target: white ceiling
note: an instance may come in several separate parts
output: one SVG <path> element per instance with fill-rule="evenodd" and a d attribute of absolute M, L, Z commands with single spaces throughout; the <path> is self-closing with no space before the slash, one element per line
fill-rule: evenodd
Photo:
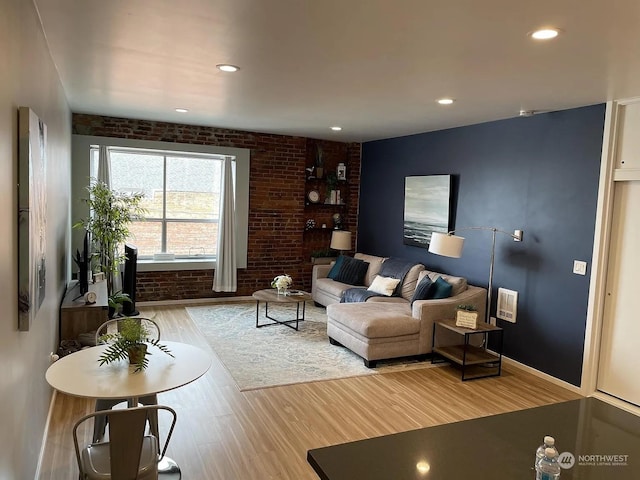
<path fill-rule="evenodd" d="M 369 141 L 517 116 L 520 110 L 558 110 L 640 95 L 640 0 L 34 0 L 72 111 L 348 141 Z M 563 29 L 561 37 L 546 43 L 535 42 L 525 34 L 547 24 Z M 222 62 L 241 66 L 238 73 L 224 74 L 214 67 Z M 447 108 L 434 103 L 437 97 L 451 96 L 457 101 Z M 190 109 L 186 115 L 174 112 L 176 106 Z M 343 126 L 342 133 L 329 131 L 331 125 Z"/>

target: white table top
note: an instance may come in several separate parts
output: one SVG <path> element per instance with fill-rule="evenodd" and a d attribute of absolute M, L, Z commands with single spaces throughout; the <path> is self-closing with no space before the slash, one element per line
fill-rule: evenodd
<path fill-rule="evenodd" d="M 127 398 L 140 397 L 170 390 L 183 386 L 197 379 L 206 373 L 211 364 L 210 355 L 201 349 L 188 344 L 166 341 L 162 341 L 171 351 L 175 358 L 169 356 L 150 345 L 149 349 L 150 355 L 148 368 L 135 374 L 127 361 L 120 361 L 105 365 L 99 366 L 98 359 L 107 346 L 101 345 L 85 349 L 63 357 L 51 365 L 46 371 L 46 380 L 53 388 L 68 395 L 93 398 Z"/>

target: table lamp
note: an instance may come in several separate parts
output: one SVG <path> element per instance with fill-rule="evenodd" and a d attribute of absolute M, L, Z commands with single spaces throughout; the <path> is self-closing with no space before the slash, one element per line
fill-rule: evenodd
<path fill-rule="evenodd" d="M 351 231 L 335 230 L 332 233 L 330 247 L 332 249 L 340 251 L 341 253 L 345 251 L 351 250 Z"/>

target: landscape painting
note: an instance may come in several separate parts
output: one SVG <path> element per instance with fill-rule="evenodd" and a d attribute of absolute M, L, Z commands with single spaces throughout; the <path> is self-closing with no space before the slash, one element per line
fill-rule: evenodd
<path fill-rule="evenodd" d="M 20 331 L 28 331 L 44 299 L 45 294 L 46 266 L 45 255 L 46 241 L 45 237 L 46 227 L 46 188 L 45 179 L 46 175 L 47 127 L 31 109 L 22 106 L 19 110 L 19 169 L 18 210 L 18 232 L 19 236 L 18 255 L 19 284 L 18 291 L 19 320 L 18 324 Z"/>
<path fill-rule="evenodd" d="M 433 175 L 431 176 L 410 176 L 405 178 L 404 232 L 403 237 L 404 244 L 425 248 L 429 246 L 432 232 L 449 232 L 450 212 L 451 175 Z"/>

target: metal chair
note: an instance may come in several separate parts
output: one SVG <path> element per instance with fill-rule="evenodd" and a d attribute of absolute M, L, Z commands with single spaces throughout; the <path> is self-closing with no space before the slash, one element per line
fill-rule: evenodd
<path fill-rule="evenodd" d="M 96 329 L 95 340 L 95 344 L 98 345 L 106 343 L 100 339 L 107 333 L 115 333 L 118 329 L 118 325 L 125 317 L 108 320 L 101 325 Z M 94 411 L 98 411 L 109 410 L 120 403 L 127 402 L 129 408 L 138 406 L 131 404 L 127 398 L 122 398 L 118 399 L 96 399 Z M 160 329 L 157 323 L 151 319 L 140 317 L 128 317 L 134 318 L 143 322 L 149 334 L 149 338 L 160 340 Z M 103 438 L 106 429 L 107 417 L 96 418 L 94 426 L 93 443 L 99 442 Z M 138 398 L 138 403 L 144 405 L 158 405 L 157 396 L 158 395 L 154 394 Z M 159 438 L 158 429 L 157 415 L 149 418 L 149 423 L 151 434 Z"/>
<path fill-rule="evenodd" d="M 92 413 L 84 416 L 75 423 L 72 431 L 76 456 L 79 470 L 79 480 L 158 480 L 158 463 L 163 459 L 177 419 L 177 414 L 172 408 L 160 405 L 120 409 Z M 78 439 L 78 430 L 83 423 L 90 419 L 96 420 L 102 417 L 108 417 L 109 432 L 109 441 L 89 444 L 81 450 Z M 171 413 L 172 420 L 167 436 L 161 451 L 159 438 L 152 435 L 145 435 L 146 423 L 153 415 L 157 418 L 159 409 Z"/>

